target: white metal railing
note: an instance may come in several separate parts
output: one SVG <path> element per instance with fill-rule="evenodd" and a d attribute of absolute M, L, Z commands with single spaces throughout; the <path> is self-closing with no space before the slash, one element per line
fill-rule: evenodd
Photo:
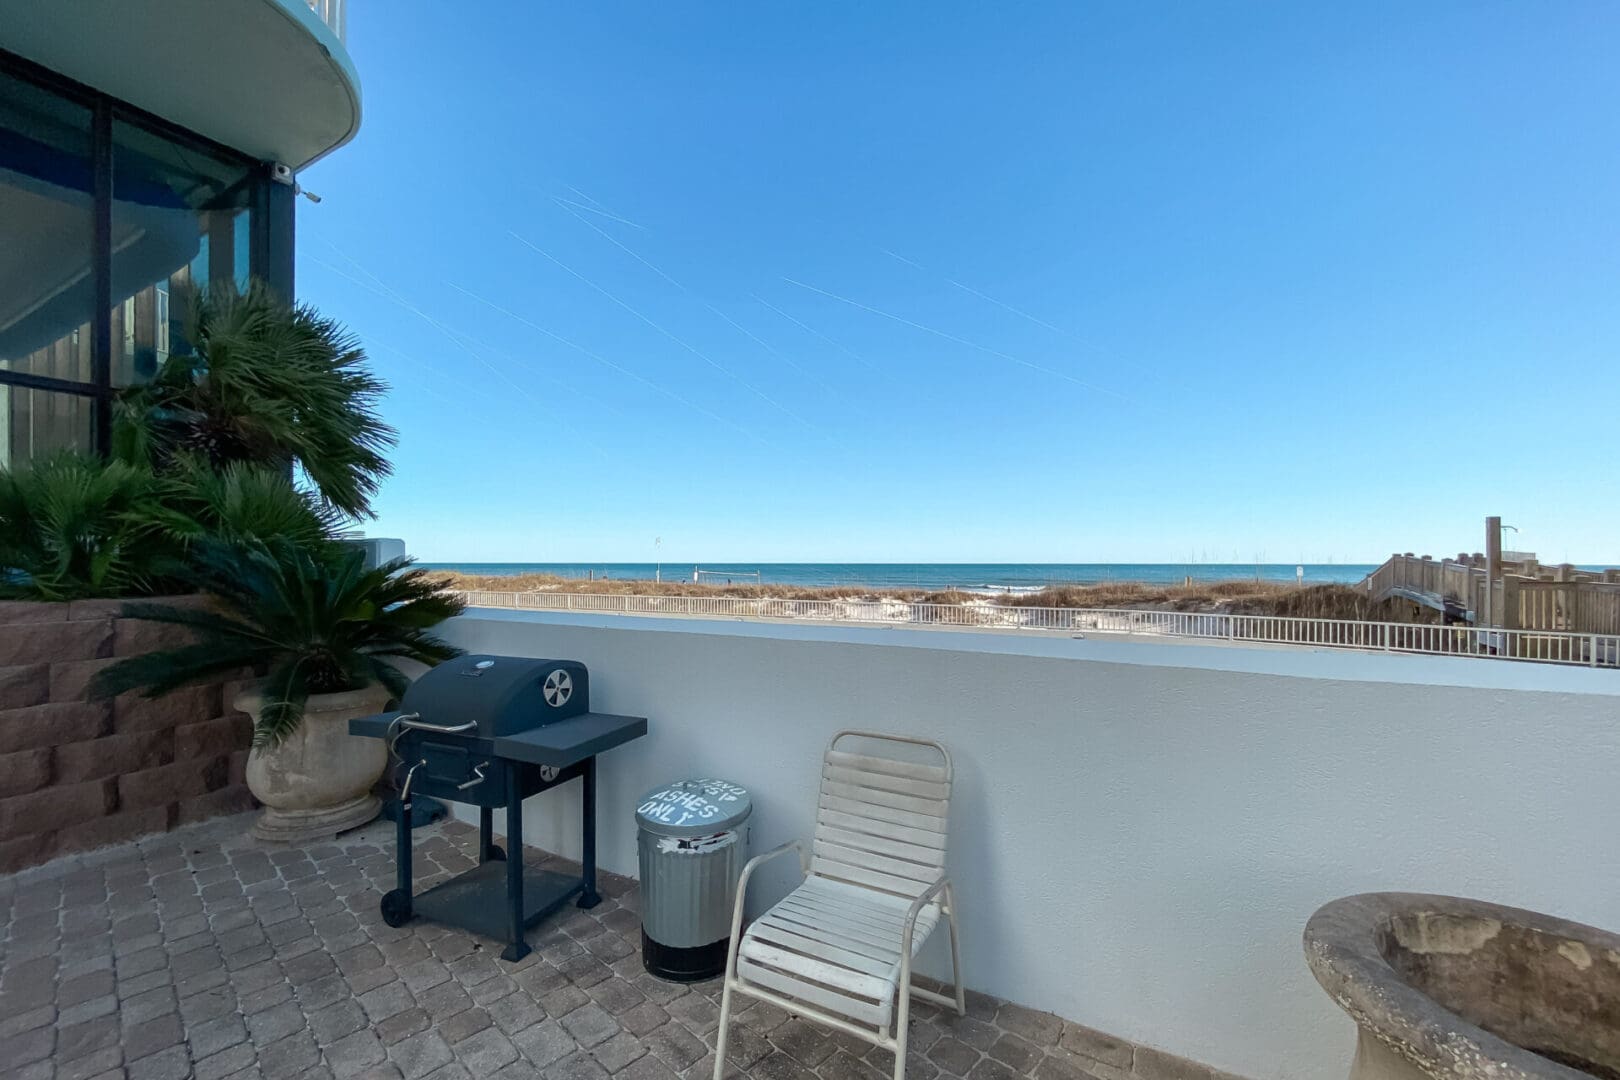
<path fill-rule="evenodd" d="M 810 620 L 923 627 L 970 627 L 1063 632 L 1093 632 L 1509 659 L 1620 668 L 1620 635 L 1274 616 L 1101 608 L 1063 608 L 915 602 L 893 599 L 847 600 L 550 592 L 480 591 L 461 592 L 470 607 L 651 615 Z"/>
<path fill-rule="evenodd" d="M 346 43 L 346 0 L 307 0 L 308 5 L 329 27 L 342 43 Z"/>

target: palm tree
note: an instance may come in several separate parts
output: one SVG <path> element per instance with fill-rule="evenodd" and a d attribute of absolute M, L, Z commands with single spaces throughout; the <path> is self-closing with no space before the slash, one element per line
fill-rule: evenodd
<path fill-rule="evenodd" d="M 190 348 L 169 355 L 149 382 L 123 390 L 116 402 L 114 449 L 118 457 L 166 472 L 184 455 L 199 455 L 217 469 L 234 462 L 257 463 L 289 474 L 298 466 L 326 503 L 351 518 L 373 517 L 369 502 L 392 469 L 386 455 L 396 441 L 396 431 L 380 419 L 377 408 L 387 386 L 367 370 L 365 354 L 354 336 L 307 305 L 287 306 L 266 286 L 256 281 L 244 294 L 225 286 L 191 294 L 184 334 Z"/>
<path fill-rule="evenodd" d="M 403 695 L 409 681 L 395 664 L 400 659 L 432 665 L 462 654 L 427 630 L 462 611 L 465 604 L 405 558 L 366 570 L 361 550 L 302 547 L 284 540 L 229 543 L 205 538 L 192 545 L 184 572 L 190 586 L 215 598 L 215 610 L 177 608 L 150 602 L 127 603 L 124 616 L 185 627 L 194 632 L 192 644 L 122 660 L 100 671 L 92 687 L 98 697 L 143 687 L 148 698 L 249 668 L 265 673 L 264 706 L 254 737 L 255 747 L 275 746 L 297 729 L 310 695 L 343 692 L 380 682 L 395 698 Z"/>
<path fill-rule="evenodd" d="M 22 469 L 0 470 L 0 597 L 53 601 L 149 594 L 161 579 L 169 560 L 169 545 L 159 522 L 162 485 L 146 469 L 66 450 Z"/>
<path fill-rule="evenodd" d="M 159 477 L 143 466 L 66 450 L 19 470 L 0 469 L 0 597 L 49 601 L 146 595 L 187 590 L 181 563 L 189 546 L 208 537 L 234 543 L 282 538 L 306 549 L 332 545 L 339 514 L 311 493 L 296 487 L 287 476 L 267 467 L 236 462 L 219 471 L 190 455 L 177 456 L 170 471 Z"/>
<path fill-rule="evenodd" d="M 219 469 L 189 454 L 177 459 L 174 470 L 164 475 L 163 522 L 167 535 L 184 546 L 209 537 L 235 544 L 281 538 L 301 548 L 317 548 L 332 542 L 341 520 L 337 511 L 313 494 L 296 486 L 286 474 L 265 466 L 235 461 Z"/>

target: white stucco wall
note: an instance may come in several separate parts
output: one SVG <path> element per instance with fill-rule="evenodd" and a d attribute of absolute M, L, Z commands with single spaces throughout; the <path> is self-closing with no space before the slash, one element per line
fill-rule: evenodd
<path fill-rule="evenodd" d="M 1620 885 L 1612 864 L 1620 818 L 1620 677 L 1616 673 L 1461 659 L 950 632 L 478 611 L 450 623 L 447 636 L 470 651 L 579 659 L 591 668 L 593 708 L 650 717 L 649 735 L 602 758 L 600 853 L 604 868 L 635 874 L 634 799 L 653 784 L 688 775 L 715 775 L 747 785 L 755 795 L 755 851 L 810 832 L 821 751 L 835 729 L 862 727 L 934 736 L 950 746 L 958 769 L 951 860 L 963 912 L 965 965 L 970 986 L 1259 1080 L 1280 1077 L 1338 1080 L 1350 1061 L 1353 1027 L 1312 981 L 1303 961 L 1299 936 L 1308 917 L 1325 900 L 1371 889 L 1465 894 L 1611 927 L 1620 926 Z M 577 855 L 577 784 L 531 800 L 525 820 L 531 842 Z M 759 908 L 791 887 L 786 864 L 757 881 Z M 924 969 L 943 974 L 939 941 L 932 943 Z"/>

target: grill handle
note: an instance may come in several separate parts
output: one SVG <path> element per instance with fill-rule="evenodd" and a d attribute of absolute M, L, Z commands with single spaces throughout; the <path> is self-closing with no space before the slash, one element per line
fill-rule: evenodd
<path fill-rule="evenodd" d="M 485 761 L 473 767 L 473 778 L 465 782 L 456 785 L 459 790 L 466 790 L 484 782 L 486 780 L 485 769 L 491 762 Z"/>
<path fill-rule="evenodd" d="M 420 719 L 420 713 L 403 713 L 396 718 L 396 722 L 403 728 L 428 731 L 445 734 L 458 734 L 477 729 L 477 721 L 470 721 L 457 725 L 441 725 L 425 722 Z"/>

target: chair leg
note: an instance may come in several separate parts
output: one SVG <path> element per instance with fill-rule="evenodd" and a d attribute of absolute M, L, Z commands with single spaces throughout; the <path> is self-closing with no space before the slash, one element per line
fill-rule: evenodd
<path fill-rule="evenodd" d="M 909 1025 L 909 1007 L 911 995 L 909 971 L 900 990 L 897 1005 L 895 1059 L 893 1075 L 894 1080 L 904 1080 L 906 1073 L 906 1059 Z"/>
<path fill-rule="evenodd" d="M 948 927 L 953 969 L 953 978 L 957 1013 L 965 1017 L 965 989 L 961 969 L 957 916 L 957 911 L 951 885 L 946 885 L 944 892 L 944 897 L 948 912 L 949 922 Z"/>
<path fill-rule="evenodd" d="M 726 974 L 724 978 L 722 999 L 719 1017 L 715 1053 L 715 1065 L 712 1080 L 723 1080 L 725 1064 L 729 1018 L 732 1000 L 732 982 L 730 972 L 732 965 L 728 962 Z"/>

